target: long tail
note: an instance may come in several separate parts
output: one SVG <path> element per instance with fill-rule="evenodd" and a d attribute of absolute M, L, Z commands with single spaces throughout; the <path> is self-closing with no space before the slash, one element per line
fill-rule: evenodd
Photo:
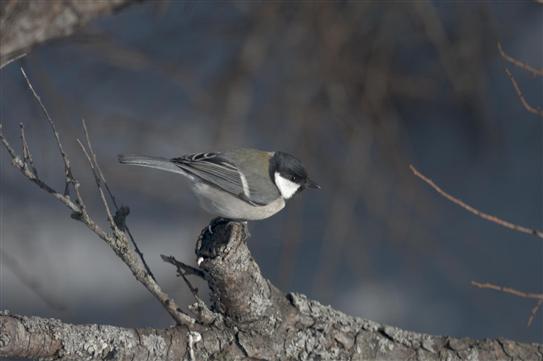
<path fill-rule="evenodd" d="M 135 165 L 145 167 L 153 168 L 169 172 L 178 173 L 187 176 L 187 173 L 173 163 L 167 158 L 147 156 L 141 155 L 119 155 L 118 159 L 120 163 L 130 165 Z"/>

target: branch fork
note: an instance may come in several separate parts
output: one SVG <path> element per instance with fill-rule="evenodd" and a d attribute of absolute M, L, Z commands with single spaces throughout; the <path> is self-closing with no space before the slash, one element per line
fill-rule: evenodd
<path fill-rule="evenodd" d="M 78 139 L 77 141 L 87 159 L 95 181 L 110 229 L 109 232 L 101 228 L 88 212 L 85 202 L 80 192 L 80 183 L 73 173 L 69 157 L 65 151 L 59 133 L 53 120 L 31 82 L 25 71 L 21 67 L 21 72 L 34 98 L 39 105 L 47 121 L 55 139 L 64 167 L 65 184 L 62 192 L 57 191 L 38 176 L 24 130 L 24 126 L 20 124 L 20 135 L 22 146 L 22 156 L 17 153 L 3 134 L 2 124 L 0 124 L 0 141 L 8 153 L 14 166 L 28 179 L 62 203 L 71 210 L 71 217 L 81 222 L 107 244 L 128 267 L 137 280 L 145 286 L 154 297 L 158 299 L 177 323 L 190 328 L 194 326 L 196 320 L 184 312 L 160 287 L 145 260 L 126 224 L 126 217 L 130 210 L 126 207 L 119 207 L 113 194 L 110 189 L 98 163 L 96 155 L 93 149 L 86 123 L 82 119 L 82 124 L 85 140 L 85 144 Z M 111 201 L 115 210 L 114 212 L 110 206 Z M 133 247 L 129 247 L 131 242 Z M 73 197 L 69 194 L 73 193 Z"/>

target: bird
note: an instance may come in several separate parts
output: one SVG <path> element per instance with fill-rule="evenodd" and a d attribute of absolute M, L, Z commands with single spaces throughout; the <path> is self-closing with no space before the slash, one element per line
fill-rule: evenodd
<path fill-rule="evenodd" d="M 181 174 L 190 181 L 193 193 L 197 196 L 203 209 L 219 218 L 237 221 L 252 221 L 266 219 L 281 211 L 286 206 L 286 201 L 307 188 L 321 188 L 317 183 L 310 179 L 301 161 L 289 153 L 280 151 L 271 152 L 248 148 L 240 148 L 229 151 L 187 154 L 179 157 L 169 158 L 140 155 L 119 155 L 119 162 L 123 164 L 154 168 L 159 170 Z"/>

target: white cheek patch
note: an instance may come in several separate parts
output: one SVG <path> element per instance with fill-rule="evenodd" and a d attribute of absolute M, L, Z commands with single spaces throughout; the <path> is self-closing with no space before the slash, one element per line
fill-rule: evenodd
<path fill-rule="evenodd" d="M 280 175 L 279 172 L 275 172 L 274 175 L 274 180 L 281 194 L 284 199 L 288 199 L 292 197 L 296 192 L 299 189 L 300 185 L 285 178 Z"/>

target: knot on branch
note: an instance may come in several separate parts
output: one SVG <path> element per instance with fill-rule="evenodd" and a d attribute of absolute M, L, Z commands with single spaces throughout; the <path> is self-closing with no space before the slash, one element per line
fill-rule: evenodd
<path fill-rule="evenodd" d="M 203 229 L 196 245 L 196 254 L 198 258 L 206 259 L 220 257 L 226 255 L 234 245 L 245 242 L 247 238 L 247 233 L 242 233 L 242 229 L 247 228 L 247 224 L 230 221 L 220 218 L 214 218 L 207 227 Z"/>
<path fill-rule="evenodd" d="M 219 312 L 225 316 L 225 321 L 232 323 L 241 330 L 249 327 L 254 330 L 255 323 L 260 324 L 258 328 L 264 334 L 272 334 L 283 322 L 283 318 L 291 306 L 282 293 L 263 277 L 257 264 L 251 254 L 246 242 L 249 234 L 246 223 L 217 219 L 212 221 L 208 227 L 203 230 L 196 247 L 196 254 L 199 259 L 199 265 L 205 276 L 211 290 L 211 297 L 215 311 Z"/>
<path fill-rule="evenodd" d="M 115 213 L 114 218 L 114 222 L 115 224 L 120 230 L 125 231 L 127 230 L 126 221 L 126 217 L 130 214 L 130 210 L 128 206 L 121 206 Z"/>

